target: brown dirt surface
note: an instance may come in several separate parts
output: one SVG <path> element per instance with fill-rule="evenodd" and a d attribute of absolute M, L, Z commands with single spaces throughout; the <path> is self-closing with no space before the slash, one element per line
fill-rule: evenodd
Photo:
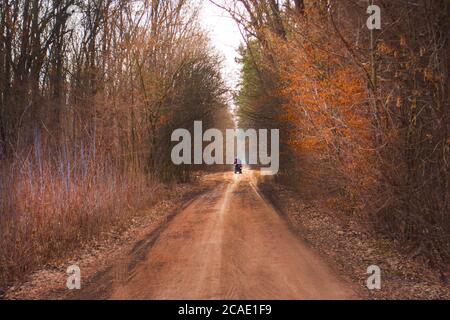
<path fill-rule="evenodd" d="M 354 299 L 358 297 L 352 286 L 336 275 L 330 267 L 319 256 L 292 234 L 287 225 L 261 195 L 257 189 L 254 172 L 248 172 L 242 176 L 229 173 L 215 176 L 223 182 L 214 189 L 198 198 L 174 219 L 167 229 L 163 232 L 145 257 L 127 277 L 116 281 L 110 289 L 110 298 L 115 299 Z M 97 293 L 98 283 L 92 287 L 80 292 L 77 298 L 94 298 L 101 293 Z"/>

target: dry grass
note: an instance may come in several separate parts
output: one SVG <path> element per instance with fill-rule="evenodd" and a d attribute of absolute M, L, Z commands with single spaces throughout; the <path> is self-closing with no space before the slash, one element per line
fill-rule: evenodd
<path fill-rule="evenodd" d="M 65 159 L 53 159 L 45 161 L 39 156 L 17 158 L 16 160 L 0 167 L 0 291 L 10 283 L 22 279 L 26 275 L 49 262 L 61 259 L 79 248 L 89 240 L 100 237 L 103 232 L 124 226 L 139 210 L 154 203 L 163 192 L 159 184 L 151 182 L 142 170 L 130 170 L 131 173 L 125 173 L 106 158 L 88 161 L 83 153 L 77 158 L 73 157 L 72 161 Z"/>

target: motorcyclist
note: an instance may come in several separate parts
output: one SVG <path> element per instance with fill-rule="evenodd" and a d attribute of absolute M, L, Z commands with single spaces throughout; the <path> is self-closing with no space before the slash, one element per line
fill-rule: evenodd
<path fill-rule="evenodd" d="M 242 163 L 240 159 L 239 158 L 235 158 L 234 163 L 235 169 L 235 173 L 242 173 Z"/>

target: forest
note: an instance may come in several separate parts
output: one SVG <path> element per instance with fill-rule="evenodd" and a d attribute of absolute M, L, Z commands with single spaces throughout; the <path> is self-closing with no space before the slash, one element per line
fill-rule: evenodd
<path fill-rule="evenodd" d="M 133 212 L 160 195 L 159 186 L 161 182 L 188 181 L 190 166 L 175 166 L 170 161 L 170 135 L 175 128 L 192 126 L 194 120 L 200 120 L 212 127 L 220 127 L 220 114 L 226 114 L 226 89 L 220 74 L 220 62 L 198 23 L 198 8 L 187 1 L 69 0 L 2 0 L 0 7 L 0 160 L 0 283 L 4 283 L 79 246 L 81 240 L 91 239 L 118 221 L 127 221 Z"/>
<path fill-rule="evenodd" d="M 378 233 L 384 234 L 414 254 L 426 256 L 425 260 L 433 266 L 447 270 L 450 256 L 449 158 L 450 154 L 449 120 L 449 60 L 450 1 L 411 1 L 408 6 L 404 1 L 289 1 L 282 3 L 274 0 L 263 2 L 243 0 L 241 6 L 223 5 L 239 24 L 247 42 L 241 48 L 243 69 L 240 90 L 236 97 L 242 126 L 280 128 L 281 136 L 280 174 L 276 177 L 280 183 L 286 184 L 309 196 L 317 197 L 322 193 L 325 201 L 344 216 L 354 218 Z M 369 30 L 367 8 L 375 3 L 381 10 L 381 29 Z"/>

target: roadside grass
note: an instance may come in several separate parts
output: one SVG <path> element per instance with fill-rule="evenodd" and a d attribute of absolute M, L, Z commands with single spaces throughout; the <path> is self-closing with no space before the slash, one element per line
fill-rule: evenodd
<path fill-rule="evenodd" d="M 108 163 L 106 158 L 88 162 L 78 161 L 34 161 L 21 159 L 0 167 L 0 294 L 10 284 L 22 280 L 33 271 L 53 261 L 60 261 L 91 240 L 100 238 L 103 233 L 115 228 L 125 227 L 129 221 L 143 209 L 156 203 L 165 192 L 162 184 L 154 182 L 141 170 L 117 170 L 114 164 Z"/>

